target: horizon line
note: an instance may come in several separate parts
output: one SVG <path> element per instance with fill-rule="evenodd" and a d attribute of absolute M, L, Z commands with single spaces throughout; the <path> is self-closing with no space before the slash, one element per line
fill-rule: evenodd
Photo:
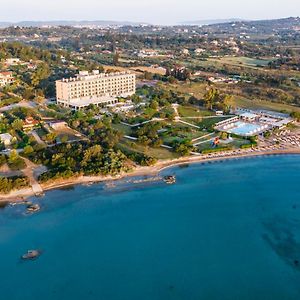
<path fill-rule="evenodd" d="M 219 18 L 197 19 L 192 20 L 178 21 L 174 23 L 167 23 L 165 24 L 157 22 L 134 21 L 128 20 L 124 20 L 102 19 L 48 19 L 50 20 L 42 19 L 30 19 L 26 20 L 26 19 L 15 21 L 0 21 L 0 25 L 2 23 L 15 24 L 29 22 L 39 23 L 56 22 L 96 22 L 129 23 L 153 25 L 161 25 L 166 26 L 179 25 L 183 25 L 186 23 L 200 22 L 217 21 L 227 21 L 229 22 L 235 20 L 238 22 L 264 21 L 268 21 L 284 19 L 295 18 L 300 18 L 300 16 L 283 16 L 285 17 L 271 18 L 248 18 L 250 19 L 238 17 Z"/>

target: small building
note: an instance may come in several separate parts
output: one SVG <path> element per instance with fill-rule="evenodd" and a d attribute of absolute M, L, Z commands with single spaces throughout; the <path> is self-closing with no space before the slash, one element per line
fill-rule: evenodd
<path fill-rule="evenodd" d="M 289 124 L 293 123 L 293 119 L 289 118 L 285 119 L 283 119 L 274 123 L 273 126 L 275 128 L 281 130 L 288 126 Z"/>
<path fill-rule="evenodd" d="M 223 76 L 211 77 L 213 76 L 209 77 L 208 78 L 207 80 L 213 83 L 220 83 L 233 84 L 237 84 L 239 81 L 233 78 Z"/>
<path fill-rule="evenodd" d="M 245 112 L 246 113 L 242 113 L 240 116 L 242 120 L 250 122 L 254 122 L 258 117 L 258 115 L 253 113 Z"/>
<path fill-rule="evenodd" d="M 190 53 L 188 49 L 182 49 L 181 52 L 183 55 L 189 55 Z"/>
<path fill-rule="evenodd" d="M 14 78 L 12 72 L 8 71 L 4 72 L 0 72 L 0 87 L 2 87 L 13 83 L 14 82 Z"/>
<path fill-rule="evenodd" d="M 34 70 L 37 69 L 37 65 L 33 63 L 31 63 L 31 62 L 27 64 L 27 68 L 30 70 Z"/>
<path fill-rule="evenodd" d="M 159 54 L 156 50 L 150 49 L 144 49 L 140 50 L 138 53 L 137 51 L 137 56 L 142 58 L 149 57 L 154 57 L 159 55 Z"/>
<path fill-rule="evenodd" d="M 8 133 L 2 133 L 4 134 L 0 134 L 0 141 L 6 146 L 10 146 L 13 140 L 13 137 Z"/>
<path fill-rule="evenodd" d="M 31 117 L 29 117 L 25 119 L 23 126 L 23 130 L 30 130 L 34 128 L 36 126 L 40 124 L 40 122 Z"/>
<path fill-rule="evenodd" d="M 219 110 L 217 111 L 216 112 L 216 116 L 223 116 L 224 114 L 224 112 L 220 110 Z"/>
<path fill-rule="evenodd" d="M 53 122 L 49 122 L 49 126 L 54 130 L 57 130 L 62 129 L 66 127 L 67 127 L 67 123 L 64 121 L 51 121 Z"/>
<path fill-rule="evenodd" d="M 199 48 L 198 48 L 194 50 L 194 53 L 197 55 L 201 54 L 205 52 L 205 49 Z"/>
<path fill-rule="evenodd" d="M 21 60 L 18 58 L 9 58 L 5 60 L 5 64 L 8 66 L 15 65 L 17 65 L 21 63 Z"/>

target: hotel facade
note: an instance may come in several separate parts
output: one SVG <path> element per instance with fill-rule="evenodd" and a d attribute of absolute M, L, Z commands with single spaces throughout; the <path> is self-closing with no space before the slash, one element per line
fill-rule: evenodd
<path fill-rule="evenodd" d="M 135 74 L 128 72 L 106 73 L 99 73 L 99 71 L 94 71 L 90 73 L 86 71 L 81 71 L 76 77 L 68 79 L 64 79 L 56 81 L 56 93 L 57 103 L 65 107 L 69 107 L 76 110 L 89 106 L 91 104 L 98 106 L 104 106 L 108 104 L 112 104 L 118 102 L 117 97 L 127 97 L 135 94 L 136 88 L 136 78 Z"/>

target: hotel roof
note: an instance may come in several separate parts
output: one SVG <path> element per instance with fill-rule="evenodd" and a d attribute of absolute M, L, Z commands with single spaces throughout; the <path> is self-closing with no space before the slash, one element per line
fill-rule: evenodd
<path fill-rule="evenodd" d="M 76 75 L 77 76 L 72 78 L 66 79 L 64 78 L 60 80 L 57 81 L 62 82 L 68 83 L 71 82 L 86 81 L 93 80 L 103 78 L 110 78 L 127 75 L 133 75 L 135 74 L 129 71 L 116 72 L 110 73 L 99 73 L 98 71 L 94 71 L 91 73 L 86 72 L 88 71 L 81 71 L 80 73 Z"/>
<path fill-rule="evenodd" d="M 253 113 L 246 112 L 241 114 L 240 115 L 240 116 L 245 118 L 252 119 L 257 117 L 257 115 Z"/>

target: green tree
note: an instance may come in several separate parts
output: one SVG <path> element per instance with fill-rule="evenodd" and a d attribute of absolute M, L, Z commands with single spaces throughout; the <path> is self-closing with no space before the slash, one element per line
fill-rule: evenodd
<path fill-rule="evenodd" d="M 48 143 L 54 143 L 56 141 L 57 135 L 56 133 L 48 133 L 45 138 Z"/>
<path fill-rule="evenodd" d="M 116 52 L 113 57 L 113 64 L 114 66 L 118 66 L 119 64 L 119 60 L 120 56 L 118 52 Z"/>
<path fill-rule="evenodd" d="M 156 100 L 152 100 L 150 104 L 150 108 L 155 109 L 153 110 L 157 110 L 159 106 L 158 102 Z"/>
<path fill-rule="evenodd" d="M 22 120 L 20 119 L 15 119 L 12 124 L 12 128 L 15 130 L 22 130 L 24 124 Z"/>
<path fill-rule="evenodd" d="M 36 87 L 39 86 L 40 82 L 48 77 L 50 74 L 51 73 L 48 64 L 44 63 L 41 64 L 40 63 L 36 70 L 31 76 L 31 82 L 32 86 Z"/>
<path fill-rule="evenodd" d="M 218 102 L 220 98 L 220 94 L 218 90 L 214 88 L 210 88 L 205 94 L 203 99 L 205 103 L 206 108 L 211 110 L 213 109 L 213 105 L 217 102 Z"/>
<path fill-rule="evenodd" d="M 24 147 L 24 153 L 23 151 L 24 155 L 28 156 L 32 154 L 34 151 L 33 147 L 29 145 L 28 145 Z"/>

